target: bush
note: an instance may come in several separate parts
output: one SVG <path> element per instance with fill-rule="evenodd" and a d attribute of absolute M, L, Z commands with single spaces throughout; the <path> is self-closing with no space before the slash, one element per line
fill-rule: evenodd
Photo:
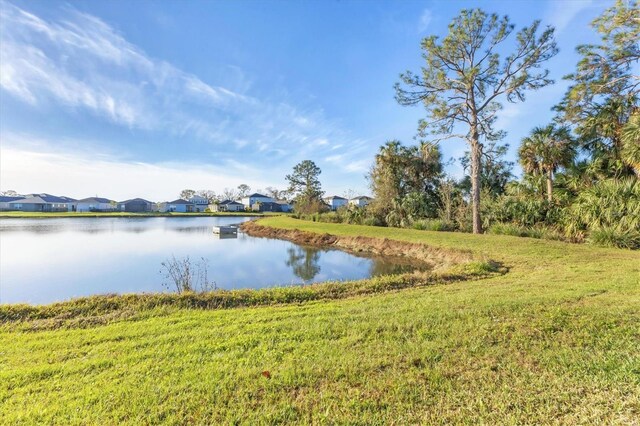
<path fill-rule="evenodd" d="M 418 230 L 441 231 L 453 231 L 457 228 L 453 223 L 438 219 L 425 219 L 414 221 L 411 228 Z"/>
<path fill-rule="evenodd" d="M 621 229 L 625 229 L 640 231 L 640 184 L 634 177 L 623 180 L 608 179 L 597 182 L 594 186 L 579 193 L 575 202 L 571 207 L 566 218 L 566 226 L 570 231 L 582 229 L 594 229 L 605 227 L 617 227 Z"/>
<path fill-rule="evenodd" d="M 506 223 L 497 223 L 488 228 L 488 233 L 499 235 L 509 235 L 513 236 L 535 238 L 539 239 L 560 240 L 565 240 L 564 236 L 554 228 L 543 226 L 529 227 Z"/>
<path fill-rule="evenodd" d="M 325 214 L 320 215 L 318 221 L 330 223 L 342 223 L 343 221 L 341 216 L 338 212 L 332 211 L 334 212 L 323 213 Z"/>
<path fill-rule="evenodd" d="M 368 216 L 363 219 L 362 220 L 362 225 L 369 226 L 384 226 L 384 223 L 378 218 L 374 216 Z"/>
<path fill-rule="evenodd" d="M 639 248 L 636 242 L 640 231 L 640 184 L 634 177 L 622 180 L 608 179 L 597 182 L 594 186 L 579 193 L 575 201 L 567 211 L 563 221 L 566 235 L 573 239 L 586 234 L 590 242 L 610 246 L 633 248 Z"/>
<path fill-rule="evenodd" d="M 640 249 L 640 232 L 628 229 L 622 230 L 615 227 L 602 227 L 592 231 L 589 235 L 588 241 L 593 244 L 608 247 L 622 248 L 635 250 Z"/>
<path fill-rule="evenodd" d="M 493 198 L 485 198 L 485 202 L 482 206 L 482 210 L 485 227 L 489 227 L 495 223 L 512 223 L 524 227 L 531 227 L 537 225 L 553 225 L 557 223 L 561 220 L 563 212 L 563 206 L 555 203 L 551 203 L 532 194 L 508 194 Z"/>

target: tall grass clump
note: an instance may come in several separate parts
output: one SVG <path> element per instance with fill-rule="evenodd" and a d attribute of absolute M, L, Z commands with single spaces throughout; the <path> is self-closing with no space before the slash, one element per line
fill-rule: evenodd
<path fill-rule="evenodd" d="M 177 293 L 190 292 L 205 292 L 217 289 L 216 282 L 209 280 L 208 272 L 208 261 L 203 257 L 194 263 L 188 256 L 184 258 L 177 258 L 173 256 L 161 263 L 161 268 L 160 272 L 164 278 L 163 284 L 167 289 L 176 291 Z"/>
<path fill-rule="evenodd" d="M 589 243 L 607 247 L 613 247 L 630 249 L 635 250 L 640 249 L 640 232 L 636 232 L 628 229 L 618 229 L 614 227 L 601 227 L 591 231 L 587 240 Z"/>

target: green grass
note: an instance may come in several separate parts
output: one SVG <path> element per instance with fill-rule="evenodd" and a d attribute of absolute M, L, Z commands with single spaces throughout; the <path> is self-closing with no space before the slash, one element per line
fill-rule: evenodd
<path fill-rule="evenodd" d="M 248 212 L 210 212 L 188 213 L 167 212 L 165 213 L 154 212 L 142 213 L 116 212 L 32 212 L 6 211 L 0 213 L 0 218 L 56 218 L 79 217 L 188 217 L 211 216 L 261 216 L 284 215 L 284 213 L 272 213 L 268 212 L 264 213 Z"/>
<path fill-rule="evenodd" d="M 424 243 L 435 247 L 471 250 L 479 258 L 495 259 L 508 268 L 508 273 L 491 278 L 316 301 L 268 306 L 210 310 L 167 305 L 141 308 L 105 325 L 87 324 L 34 331 L 38 319 L 0 324 L 0 424 L 221 424 L 331 423 L 335 424 L 635 424 L 640 416 L 640 253 L 631 251 L 507 236 L 435 232 L 307 222 L 284 217 L 262 219 L 263 225 L 348 236 L 360 235 Z M 270 379 L 260 374 L 269 370 Z"/>

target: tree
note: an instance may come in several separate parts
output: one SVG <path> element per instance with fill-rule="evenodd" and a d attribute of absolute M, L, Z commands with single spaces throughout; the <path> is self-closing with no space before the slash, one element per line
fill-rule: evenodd
<path fill-rule="evenodd" d="M 287 190 L 280 190 L 274 187 L 269 186 L 265 188 L 266 195 L 276 200 L 287 200 L 289 195 Z"/>
<path fill-rule="evenodd" d="M 349 188 L 343 192 L 342 196 L 348 200 L 350 200 L 356 197 L 357 196 L 361 195 L 359 192 L 351 188 Z"/>
<path fill-rule="evenodd" d="M 599 177 L 622 176 L 631 173 L 630 168 L 622 160 L 623 143 L 622 138 L 623 129 L 633 113 L 638 110 L 638 97 L 640 93 L 640 76 L 633 73 L 633 66 L 640 61 L 640 3 L 636 1 L 628 1 L 618 0 L 613 7 L 609 8 L 591 24 L 601 37 L 600 44 L 581 45 L 576 49 L 582 57 L 578 63 L 575 72 L 564 78 L 573 81 L 560 105 L 555 107 L 563 119 L 573 124 L 576 132 L 583 141 L 583 146 L 590 152 L 595 165 L 601 166 L 596 171 Z"/>
<path fill-rule="evenodd" d="M 196 191 L 191 189 L 185 189 L 180 192 L 179 198 L 187 200 L 193 197 L 196 193 Z"/>
<path fill-rule="evenodd" d="M 200 196 L 207 199 L 209 203 L 213 203 L 218 200 L 217 199 L 216 193 L 212 190 L 197 190 L 196 195 Z"/>
<path fill-rule="evenodd" d="M 623 146 L 621 154 L 624 162 L 634 169 L 636 176 L 640 179 L 640 111 L 631 117 L 629 121 L 622 130 L 622 138 Z"/>
<path fill-rule="evenodd" d="M 574 81 L 567 94 L 567 100 L 568 115 L 577 110 L 588 112 L 594 107 L 598 108 L 598 97 L 609 95 L 635 97 L 640 91 L 640 76 L 632 74 L 632 66 L 640 60 L 640 3 L 636 0 L 629 1 L 617 0 L 614 6 L 608 9 L 590 24 L 601 35 L 601 44 L 595 45 L 591 44 L 578 46 L 577 51 L 582 57 L 577 66 L 576 72 L 565 77 Z"/>
<path fill-rule="evenodd" d="M 497 145 L 495 141 L 487 144 L 483 150 L 482 155 L 480 179 L 483 190 L 493 196 L 501 195 L 505 192 L 507 183 L 513 178 L 511 171 L 514 163 L 504 159 L 507 153 L 509 145 Z M 471 158 L 470 152 L 466 151 L 464 155 L 459 160 L 465 171 L 465 178 L 460 182 L 460 186 L 464 189 L 467 194 L 471 192 L 471 180 L 468 171 L 470 170 Z"/>
<path fill-rule="evenodd" d="M 222 194 L 222 201 L 227 200 L 237 200 L 241 198 L 236 190 L 232 188 L 231 189 L 227 188 L 225 188 Z"/>
<path fill-rule="evenodd" d="M 6 191 L 0 191 L 0 195 L 5 196 L 16 197 L 20 195 L 15 191 L 13 190 L 8 190 Z"/>
<path fill-rule="evenodd" d="M 251 189 L 248 185 L 244 184 L 240 184 L 237 188 L 238 190 L 237 197 L 239 198 L 243 198 L 247 196 L 248 196 L 251 191 Z"/>
<path fill-rule="evenodd" d="M 566 127 L 557 128 L 552 124 L 545 127 L 538 127 L 534 128 L 529 136 L 524 138 L 518 152 L 520 162 L 525 172 L 539 176 L 544 176 L 546 180 L 547 194 L 547 202 L 553 202 L 553 176 L 559 167 L 568 167 L 572 162 L 575 156 L 575 151 L 572 138 L 569 131 Z"/>
<path fill-rule="evenodd" d="M 319 210 L 322 205 L 322 197 L 324 193 L 321 188 L 319 177 L 321 170 L 313 161 L 305 160 L 293 167 L 293 172 L 285 177 L 289 184 L 288 192 L 292 194 L 296 202 L 296 210 L 300 212 L 310 212 L 313 210 Z"/>
<path fill-rule="evenodd" d="M 421 70 L 421 76 L 408 71 L 400 75 L 401 82 L 395 84 L 397 101 L 402 105 L 423 104 L 427 112 L 427 119 L 419 121 L 419 135 L 424 136 L 429 133 L 438 136 L 437 140 L 454 137 L 466 139 L 471 151 L 471 170 L 473 221 L 473 233 L 482 233 L 480 213 L 480 172 L 483 140 L 499 140 L 505 133 L 493 129 L 497 115 L 502 106 L 499 101 L 504 98 L 509 102 L 525 101 L 525 91 L 538 89 L 554 82 L 548 76 L 548 70 L 540 70 L 542 64 L 557 53 L 553 27 L 548 27 L 538 36 L 539 20 L 516 33 L 516 45 L 511 54 L 501 61 L 498 50 L 503 50 L 503 43 L 512 34 L 514 27 L 507 16 L 501 17 L 476 9 L 463 11 L 450 23 L 448 35 L 439 43 L 437 35 L 426 37 L 422 42 L 423 57 L 426 63 Z M 463 133 L 452 133 L 459 127 L 463 128 Z"/>
<path fill-rule="evenodd" d="M 438 208 L 438 197 L 437 190 L 442 171 L 441 153 L 437 145 L 430 143 L 422 143 L 418 146 L 405 146 L 396 140 L 388 142 L 380 148 L 368 177 L 375 200 L 370 209 L 379 217 L 384 219 L 388 224 L 398 225 L 403 223 L 406 219 L 413 220 L 419 217 L 436 216 Z"/>

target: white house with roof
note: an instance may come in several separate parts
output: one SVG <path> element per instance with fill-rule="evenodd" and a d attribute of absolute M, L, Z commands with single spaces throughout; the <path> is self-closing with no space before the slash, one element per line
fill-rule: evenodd
<path fill-rule="evenodd" d="M 368 196 L 359 196 L 353 198 L 349 200 L 349 204 L 358 207 L 364 207 L 371 203 L 374 199 Z"/>
<path fill-rule="evenodd" d="M 172 212 L 185 213 L 191 211 L 192 205 L 189 201 L 182 199 L 178 199 L 173 201 L 160 203 L 159 212 Z"/>
<path fill-rule="evenodd" d="M 348 201 L 347 199 L 339 196 L 334 195 L 334 196 L 327 197 L 323 198 L 323 200 L 330 208 L 330 209 L 334 211 L 341 207 L 347 205 Z"/>
<path fill-rule="evenodd" d="M 266 196 L 258 193 L 255 193 L 241 199 L 241 203 L 246 207 L 250 209 L 252 208 L 254 204 L 261 203 L 273 203 L 275 200 L 271 197 Z"/>
<path fill-rule="evenodd" d="M 75 206 L 75 210 L 78 212 L 112 212 L 118 210 L 118 204 L 116 201 L 105 198 L 99 197 L 91 197 L 79 200 L 74 202 Z"/>

